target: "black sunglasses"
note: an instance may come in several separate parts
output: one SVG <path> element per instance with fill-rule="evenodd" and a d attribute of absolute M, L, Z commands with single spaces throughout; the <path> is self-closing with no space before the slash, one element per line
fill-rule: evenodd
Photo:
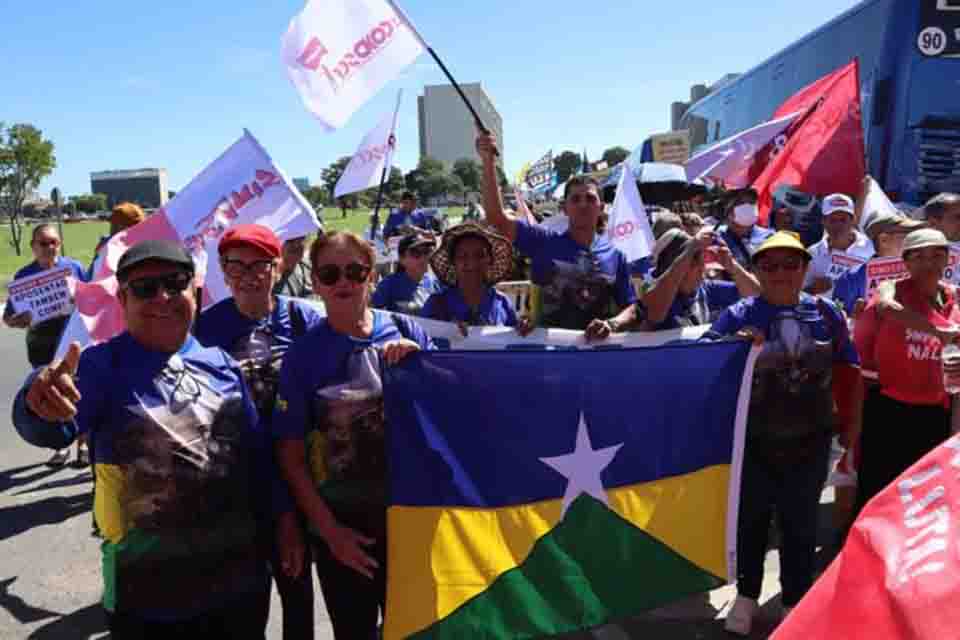
<path fill-rule="evenodd" d="M 319 282 L 325 286 L 334 286 L 339 282 L 341 275 L 348 280 L 359 284 L 365 282 L 371 271 L 370 267 L 357 263 L 351 263 L 341 268 L 339 265 L 332 264 L 322 265 L 313 269 Z"/>
<path fill-rule="evenodd" d="M 141 300 L 150 300 L 157 296 L 162 288 L 171 296 L 180 294 L 190 286 L 193 279 L 191 275 L 183 272 L 168 275 L 139 278 L 128 282 L 124 287 L 132 292 L 135 297 Z"/>

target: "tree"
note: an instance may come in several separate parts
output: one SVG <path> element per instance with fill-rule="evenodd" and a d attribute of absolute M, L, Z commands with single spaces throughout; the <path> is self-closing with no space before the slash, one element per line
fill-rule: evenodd
<path fill-rule="evenodd" d="M 303 195 L 315 209 L 322 209 L 328 201 L 327 197 L 329 193 L 326 189 L 318 185 L 314 185 L 306 190 Z"/>
<path fill-rule="evenodd" d="M 411 191 L 425 198 L 433 197 L 428 192 L 439 185 L 436 176 L 445 176 L 445 168 L 442 162 L 433 158 L 428 156 L 423 156 L 418 164 L 417 168 L 409 172 L 406 177 L 406 188 Z M 434 178 L 433 183 L 431 188 L 426 187 L 426 181 L 431 178 Z"/>
<path fill-rule="evenodd" d="M 11 232 L 11 244 L 19 257 L 22 253 L 22 220 L 24 204 L 30 192 L 38 187 L 42 179 L 51 174 L 56 165 L 53 142 L 43 138 L 42 132 L 31 124 L 16 124 L 7 128 L 0 122 L 0 209 L 5 209 L 9 215 Z"/>
<path fill-rule="evenodd" d="M 332 197 L 337 183 L 351 160 L 351 156 L 343 156 L 321 172 L 321 179 L 328 194 Z"/>
<path fill-rule="evenodd" d="M 600 160 L 607 162 L 608 166 L 612 167 L 622 162 L 630 155 L 630 151 L 621 146 L 614 146 L 604 151 Z"/>
<path fill-rule="evenodd" d="M 564 151 L 554 158 L 554 166 L 557 173 L 557 179 L 559 183 L 564 183 L 570 177 L 578 173 L 581 166 L 581 158 L 580 154 L 570 151 Z"/>
<path fill-rule="evenodd" d="M 433 173 L 428 175 L 424 178 L 420 193 L 421 198 L 428 200 L 449 193 L 451 185 L 450 177 L 443 173 Z"/>
<path fill-rule="evenodd" d="M 76 211 L 87 213 L 91 213 L 106 210 L 108 205 L 108 197 L 104 194 L 82 194 L 69 197 L 69 201 L 73 204 Z"/>
<path fill-rule="evenodd" d="M 454 163 L 451 174 L 458 177 L 467 191 L 480 191 L 481 171 L 480 166 L 475 160 L 468 158 L 461 158 Z"/>

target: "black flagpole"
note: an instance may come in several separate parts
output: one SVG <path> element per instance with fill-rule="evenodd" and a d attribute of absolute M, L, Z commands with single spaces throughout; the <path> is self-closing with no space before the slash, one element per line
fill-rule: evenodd
<path fill-rule="evenodd" d="M 476 125 L 479 130 L 484 133 L 490 133 L 472 104 L 458 83 L 454 78 L 444 63 L 435 51 L 423 38 L 403 11 L 399 7 L 394 0 L 387 0 L 404 23 L 411 31 L 435 61 L 457 92 L 474 119 Z"/>
<path fill-rule="evenodd" d="M 376 239 L 376 232 L 379 225 L 379 212 L 382 202 L 384 187 L 386 181 L 387 173 L 390 168 L 386 162 L 381 175 L 374 211 L 371 222 L 371 240 L 373 243 Z"/>

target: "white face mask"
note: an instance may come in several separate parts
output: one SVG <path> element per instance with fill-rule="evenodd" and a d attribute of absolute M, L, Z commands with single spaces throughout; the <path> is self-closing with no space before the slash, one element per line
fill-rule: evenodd
<path fill-rule="evenodd" d="M 758 207 L 754 204 L 742 204 L 735 207 L 733 211 L 733 222 L 741 226 L 753 226 L 759 219 Z"/>

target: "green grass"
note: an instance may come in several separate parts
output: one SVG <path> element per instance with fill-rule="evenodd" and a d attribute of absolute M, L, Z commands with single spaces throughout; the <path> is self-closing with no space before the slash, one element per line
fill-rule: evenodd
<path fill-rule="evenodd" d="M 92 260 L 96 246 L 100 238 L 108 233 L 110 225 L 106 222 L 94 221 L 85 221 L 63 225 L 64 245 L 64 255 L 74 258 L 87 268 Z M 4 284 L 10 281 L 16 271 L 34 260 L 29 243 L 33 225 L 24 225 L 23 232 L 22 255 L 18 256 L 11 243 L 11 236 L 9 224 L 4 224 L 0 229 L 0 281 Z M 2 296 L 6 296 L 6 290 L 2 289 Z"/>
<path fill-rule="evenodd" d="M 63 225 L 64 243 L 64 255 L 74 258 L 86 267 L 91 263 L 95 249 L 100 237 L 108 233 L 109 223 L 97 221 L 85 221 Z M 0 283 L 4 284 L 10 281 L 16 271 L 33 260 L 29 242 L 33 225 L 25 225 L 23 232 L 22 255 L 18 256 L 10 242 L 11 235 L 9 225 L 4 223 L 0 228 Z M 329 230 L 348 230 L 362 235 L 369 227 L 372 209 L 360 209 L 348 210 L 347 218 L 342 218 L 340 209 L 327 207 L 319 213 L 323 218 L 325 228 Z M 463 207 L 448 207 L 444 209 L 450 218 L 462 217 L 464 211 Z M 381 209 L 381 223 L 385 222 L 389 211 Z M 5 297 L 7 291 L 0 288 L 0 298 Z"/>
<path fill-rule="evenodd" d="M 340 209 L 327 207 L 318 213 L 322 216 L 325 228 L 332 231 L 352 231 L 361 235 L 369 230 L 370 220 L 372 209 L 359 209 L 347 210 L 347 217 L 343 218 Z M 464 207 L 445 207 L 445 211 L 450 218 L 463 217 Z M 381 225 L 386 221 L 389 210 L 381 209 L 380 215 Z"/>

